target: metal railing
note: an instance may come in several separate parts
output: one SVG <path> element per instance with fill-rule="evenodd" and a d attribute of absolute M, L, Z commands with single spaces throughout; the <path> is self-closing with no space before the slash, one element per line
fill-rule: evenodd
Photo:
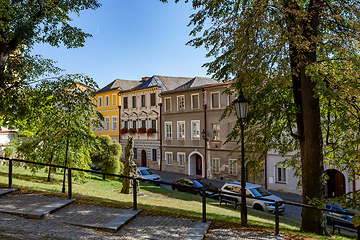
<path fill-rule="evenodd" d="M 41 163 L 31 161 L 1 157 L 0 158 L 1 159 L 8 161 L 9 172 L 8 177 L 8 188 L 12 189 L 13 166 L 13 162 L 19 162 L 38 165 L 52 167 L 56 168 L 60 168 L 68 171 L 68 198 L 72 199 L 72 171 L 79 171 L 117 177 L 122 178 L 128 178 L 133 180 L 133 209 L 137 211 L 137 181 L 148 182 L 157 184 L 172 185 L 172 183 L 151 180 L 142 178 L 130 177 L 122 175 L 108 173 L 85 169 L 74 168 L 51 164 Z M 320 208 L 310 205 L 299 203 L 287 201 L 276 201 L 268 199 L 264 200 L 263 198 L 255 197 L 250 196 L 246 195 L 245 198 L 251 198 L 260 200 L 268 202 L 274 202 L 274 206 L 275 208 L 274 212 L 275 220 L 275 232 L 277 236 L 280 231 L 279 217 L 280 215 L 279 207 L 282 204 L 286 204 L 306 208 L 316 209 L 316 210 L 335 213 L 344 214 L 344 212 Z M 207 223 L 206 210 L 206 187 L 201 189 L 202 201 L 202 221 Z M 217 193 L 221 196 L 221 195 L 230 195 L 236 197 L 241 197 L 241 194 L 227 192 L 225 194 L 220 191 L 214 193 Z M 357 233 L 357 239 L 360 240 L 360 226 L 356 227 Z M 355 214 L 350 213 L 346 213 L 346 215 L 354 216 Z M 193 188 L 189 186 L 188 188 Z"/>

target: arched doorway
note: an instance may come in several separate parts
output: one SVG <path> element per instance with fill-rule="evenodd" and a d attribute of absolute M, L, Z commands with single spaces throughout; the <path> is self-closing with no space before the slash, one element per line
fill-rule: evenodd
<path fill-rule="evenodd" d="M 343 196 L 345 193 L 345 178 L 343 174 L 341 172 L 334 169 L 328 169 L 330 170 L 326 170 L 326 174 L 327 174 L 329 178 L 326 183 L 325 188 L 325 196 L 329 198 L 338 197 Z"/>
<path fill-rule="evenodd" d="M 189 175 L 196 175 L 203 176 L 203 156 L 198 152 L 197 151 L 190 153 L 188 158 L 189 160 Z"/>
<path fill-rule="evenodd" d="M 146 167 L 147 158 L 146 157 L 147 155 L 145 150 L 142 150 L 141 153 L 141 165 L 142 167 Z"/>

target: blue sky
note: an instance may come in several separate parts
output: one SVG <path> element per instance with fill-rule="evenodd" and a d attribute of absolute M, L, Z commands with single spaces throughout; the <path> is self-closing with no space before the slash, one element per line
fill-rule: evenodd
<path fill-rule="evenodd" d="M 192 27 L 188 27 L 189 17 L 193 12 L 191 4 L 179 3 L 175 4 L 173 0 L 166 4 L 156 0 L 99 0 L 102 5 L 98 10 L 83 11 L 78 19 L 75 15 L 73 24 L 94 36 L 92 38 L 88 38 L 83 48 L 67 49 L 65 47 L 55 48 L 48 45 L 36 45 L 32 53 L 42 55 L 58 62 L 58 66 L 66 70 L 66 73 L 80 73 L 93 78 L 101 88 L 117 78 L 129 80 L 139 80 L 143 77 L 155 75 L 192 77 L 199 76 L 206 77 L 206 69 L 201 66 L 210 60 L 205 57 L 206 52 L 204 48 L 195 48 L 185 44 L 191 39 L 189 35 Z"/>

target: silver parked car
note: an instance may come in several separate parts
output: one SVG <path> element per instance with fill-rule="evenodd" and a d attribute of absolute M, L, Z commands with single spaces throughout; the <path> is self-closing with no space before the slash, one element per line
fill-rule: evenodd
<path fill-rule="evenodd" d="M 137 170 L 138 168 L 138 173 L 139 177 L 159 182 L 161 181 L 161 177 L 153 172 L 152 170 L 146 167 L 138 167 Z"/>
<path fill-rule="evenodd" d="M 266 201 L 267 199 L 277 201 L 282 201 L 282 199 L 272 194 L 266 189 L 259 185 L 250 183 L 246 183 L 246 196 L 258 197 L 264 199 L 264 200 L 255 199 L 251 198 L 246 198 L 246 205 L 254 209 L 275 213 L 275 202 Z M 225 183 L 222 187 L 220 191 L 220 196 L 219 198 L 222 202 L 221 195 L 224 195 L 232 197 L 237 198 L 239 203 L 241 202 L 241 196 L 225 195 L 228 193 L 241 194 L 241 182 L 232 182 L 228 183 Z M 284 203 L 279 206 L 279 212 L 283 212 L 285 209 Z"/>

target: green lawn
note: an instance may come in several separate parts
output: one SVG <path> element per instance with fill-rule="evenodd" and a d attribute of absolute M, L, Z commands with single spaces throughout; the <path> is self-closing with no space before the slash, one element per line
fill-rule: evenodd
<path fill-rule="evenodd" d="M 143 210 L 142 214 L 163 215 L 179 216 L 192 219 L 202 219 L 202 197 L 181 192 L 177 192 L 146 183 L 140 183 L 140 192 L 142 193 L 138 198 L 138 208 Z M 124 208 L 131 208 L 133 205 L 133 196 L 120 193 L 122 185 L 120 181 L 116 180 L 102 180 L 102 175 L 90 174 L 87 179 L 73 182 L 72 186 L 73 198 L 77 199 L 76 203 L 81 204 L 92 204 L 102 206 Z M 65 194 L 61 193 L 63 176 L 61 172 L 52 175 L 52 181 L 46 182 L 47 174 L 42 170 L 33 175 L 30 170 L 23 167 L 13 167 L 13 188 L 17 188 L 22 192 L 35 192 L 57 196 L 67 197 L 67 193 Z M 219 201 L 211 199 L 207 199 L 207 220 L 212 222 L 212 227 L 220 227 L 239 228 L 240 222 L 240 209 L 235 210 L 232 206 L 219 205 Z M 335 235 L 331 237 L 324 237 L 313 235 L 305 234 L 299 231 L 301 221 L 290 218 L 280 216 L 280 232 L 287 235 L 294 235 L 300 237 L 311 237 L 319 239 L 350 239 L 343 236 Z M 251 228 L 261 228 L 261 230 L 274 231 L 275 225 L 274 218 L 274 214 L 248 209 L 248 223 Z M 8 183 L 8 167 L 0 164 L 0 187 L 7 187 Z M 355 238 L 356 234 L 349 234 L 347 237 Z M 72 175 L 76 175 L 75 171 Z"/>

